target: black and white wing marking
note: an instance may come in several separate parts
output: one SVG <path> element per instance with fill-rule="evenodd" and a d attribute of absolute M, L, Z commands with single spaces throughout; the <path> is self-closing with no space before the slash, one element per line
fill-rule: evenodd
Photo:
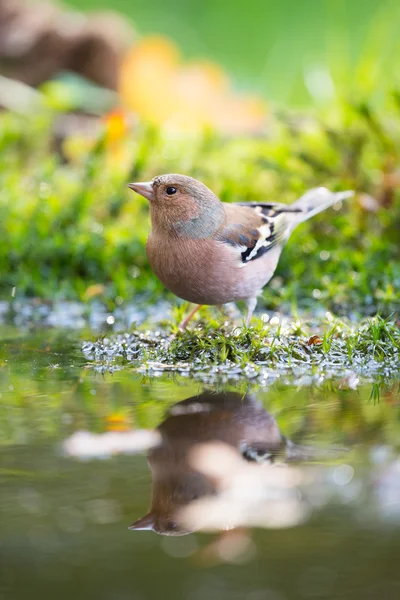
<path fill-rule="evenodd" d="M 285 205 L 275 204 L 241 203 L 239 205 L 250 209 L 245 223 L 233 223 L 228 225 L 221 231 L 218 239 L 239 249 L 241 258 L 242 266 L 261 257 L 277 245 L 285 242 L 291 220 L 287 218 L 287 213 L 295 213 L 300 212 Z"/>

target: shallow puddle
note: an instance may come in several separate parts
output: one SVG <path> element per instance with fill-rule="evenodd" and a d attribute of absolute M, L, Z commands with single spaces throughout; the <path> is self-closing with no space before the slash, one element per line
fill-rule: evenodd
<path fill-rule="evenodd" d="M 255 383 L 239 376 L 203 381 L 184 373 L 142 374 L 131 364 L 113 372 L 94 368 L 81 349 L 86 335 L 51 329 L 28 333 L 4 326 L 1 331 L 0 366 L 0 599 L 42 598 L 155 599 L 161 598 L 279 600 L 310 598 L 354 600 L 380 598 L 397 600 L 400 596 L 400 460 L 398 456 L 400 427 L 399 382 L 340 377 L 312 378 L 291 374 Z"/>

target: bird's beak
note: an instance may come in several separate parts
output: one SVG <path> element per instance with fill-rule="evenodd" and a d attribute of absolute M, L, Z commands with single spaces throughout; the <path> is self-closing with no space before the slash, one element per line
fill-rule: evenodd
<path fill-rule="evenodd" d="M 133 524 L 128 527 L 131 530 L 136 530 L 140 531 L 145 530 L 153 530 L 154 524 L 154 516 L 152 513 L 148 513 L 143 517 L 134 522 Z"/>
<path fill-rule="evenodd" d="M 153 187 L 152 182 L 140 182 L 138 183 L 130 183 L 126 186 L 128 187 L 137 193 L 141 195 L 150 201 L 155 199 L 154 191 Z"/>

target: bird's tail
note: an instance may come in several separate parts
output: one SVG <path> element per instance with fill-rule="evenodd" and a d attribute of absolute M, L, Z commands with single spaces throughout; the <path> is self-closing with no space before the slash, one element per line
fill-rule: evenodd
<path fill-rule="evenodd" d="M 351 197 L 354 195 L 354 191 L 333 192 L 323 187 L 317 187 L 319 188 L 314 188 L 308 191 L 299 199 L 291 205 L 292 208 L 301 209 L 301 214 L 298 219 L 297 223 L 305 221 L 336 203 Z"/>

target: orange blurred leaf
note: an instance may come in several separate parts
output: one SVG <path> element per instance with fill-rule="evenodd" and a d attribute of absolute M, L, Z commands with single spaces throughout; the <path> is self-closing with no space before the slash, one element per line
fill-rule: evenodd
<path fill-rule="evenodd" d="M 207 61 L 193 61 L 183 65 L 178 49 L 170 40 L 158 36 L 146 38 L 138 44 L 127 54 L 120 70 L 119 89 L 123 100 L 127 107 L 134 111 L 142 118 L 158 125 L 163 125 L 180 130 L 195 132 L 205 128 L 212 127 L 224 133 L 258 133 L 264 128 L 266 116 L 266 107 L 261 98 L 237 95 L 233 90 L 228 76 L 217 64 Z"/>
<path fill-rule="evenodd" d="M 87 300 L 91 299 L 104 293 L 105 287 L 103 284 L 96 284 L 89 286 L 86 290 L 84 295 L 84 299 Z"/>

